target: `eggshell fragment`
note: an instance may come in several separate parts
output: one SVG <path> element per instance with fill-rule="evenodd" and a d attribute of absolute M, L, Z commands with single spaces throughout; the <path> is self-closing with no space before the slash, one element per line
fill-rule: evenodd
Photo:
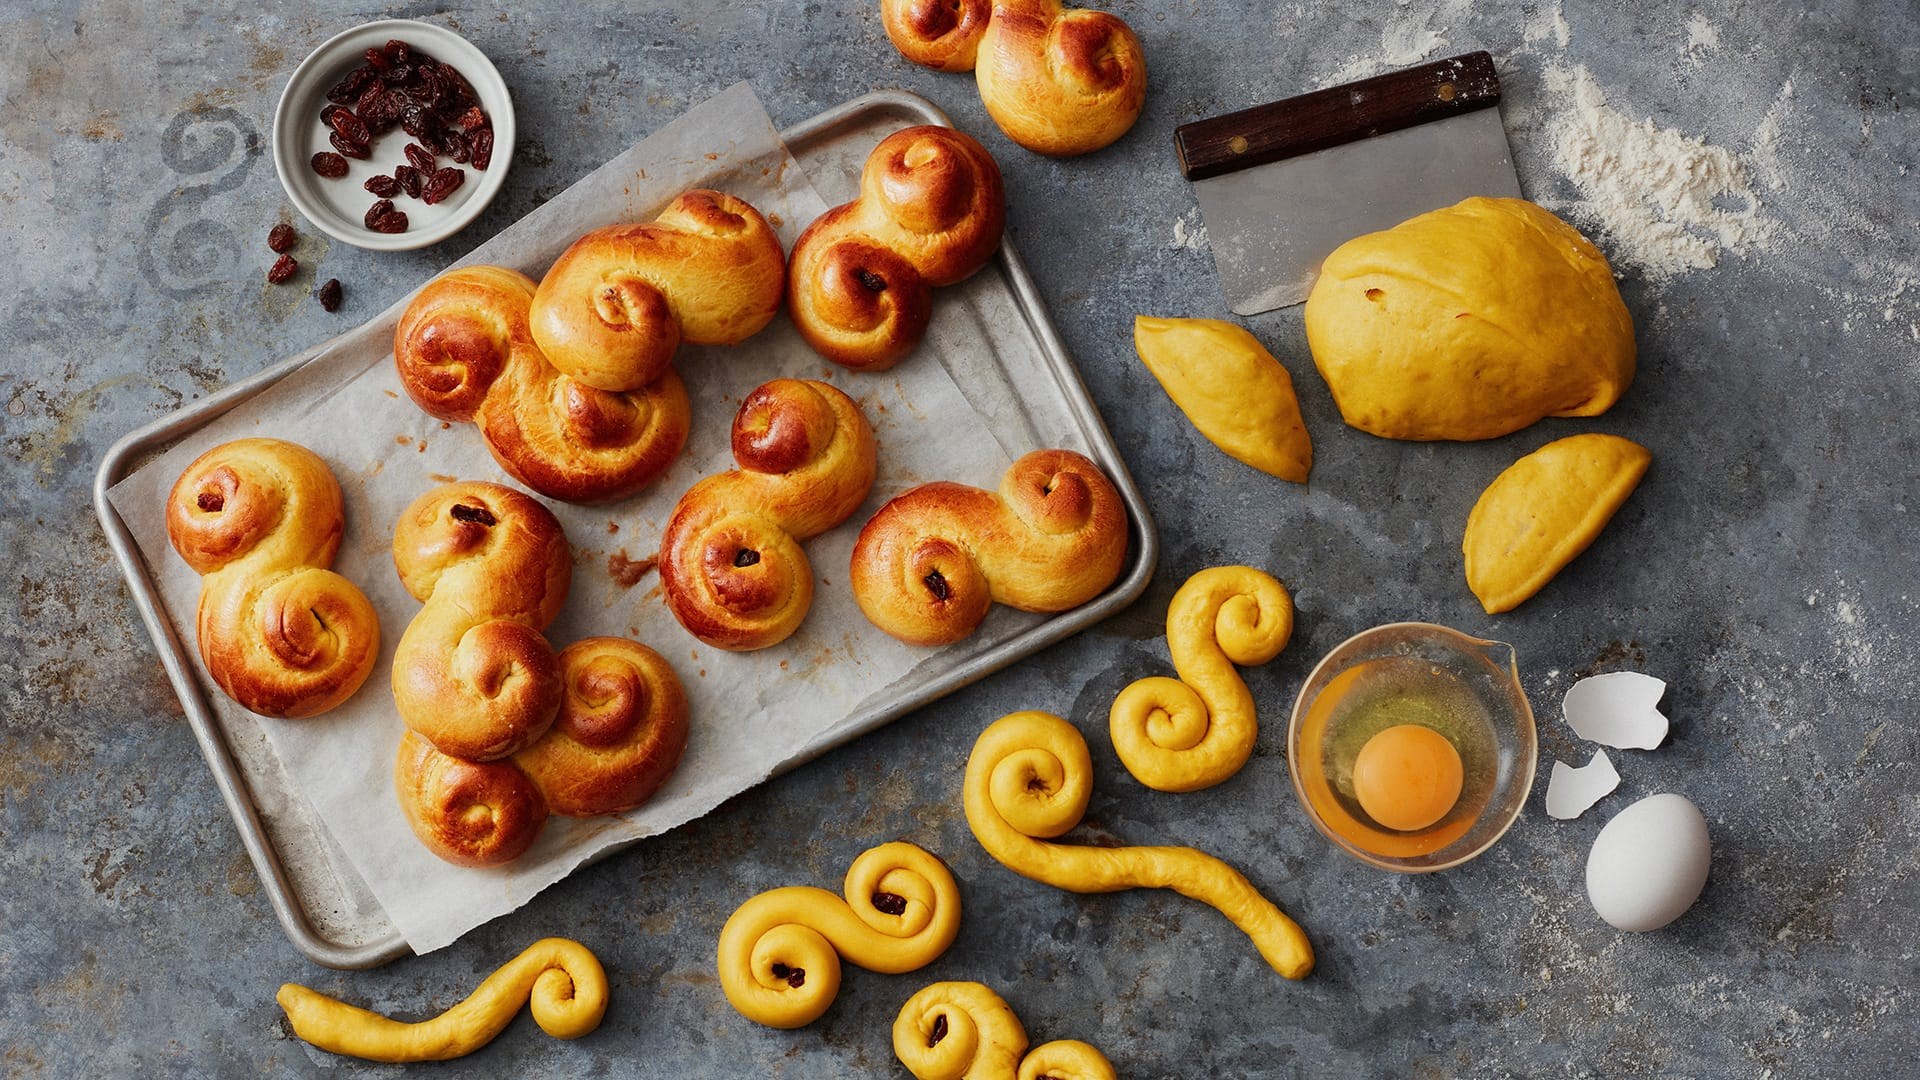
<path fill-rule="evenodd" d="M 1655 749 L 1665 740 L 1670 722 L 1656 707 L 1667 689 L 1663 680 L 1638 672 L 1621 671 L 1594 676 L 1578 681 L 1569 688 L 1563 700 L 1563 711 L 1566 721 L 1582 739 L 1618 749 Z"/>
<path fill-rule="evenodd" d="M 1710 861 L 1710 842 L 1706 821 L 1698 808 L 1684 797 L 1670 793 L 1651 796 L 1629 806 L 1605 825 L 1594 841 L 1586 866 L 1586 886 L 1592 906 L 1606 922 L 1623 931 L 1644 932 L 1663 928 L 1688 910 L 1701 894 L 1707 879 Z"/>
<path fill-rule="evenodd" d="M 1621 778 L 1603 750 L 1596 750 L 1588 765 L 1577 769 L 1555 760 L 1545 798 L 1547 814 L 1551 817 L 1563 820 L 1576 818 L 1618 787 Z"/>

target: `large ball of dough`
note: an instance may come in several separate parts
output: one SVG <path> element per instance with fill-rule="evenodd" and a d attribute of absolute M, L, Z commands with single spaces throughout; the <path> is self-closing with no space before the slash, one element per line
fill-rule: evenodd
<path fill-rule="evenodd" d="M 1475 197 L 1347 242 L 1328 256 L 1305 308 L 1305 326 L 1314 359 L 1348 425 L 1382 437 L 1418 440 L 1479 440 L 1507 434 L 1547 416 L 1593 416 L 1608 410 L 1632 381 L 1636 361 L 1632 323 L 1604 255 L 1577 232 L 1551 213 L 1525 200 Z"/>

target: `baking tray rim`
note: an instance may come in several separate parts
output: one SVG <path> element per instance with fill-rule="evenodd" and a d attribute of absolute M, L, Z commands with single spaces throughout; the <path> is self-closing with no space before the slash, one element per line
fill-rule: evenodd
<path fill-rule="evenodd" d="M 327 348 L 331 338 L 126 434 L 109 447 L 96 472 L 92 493 L 95 511 L 135 606 L 152 637 L 163 666 L 281 927 L 294 946 L 313 963 L 336 969 L 363 969 L 383 965 L 412 951 L 398 931 L 369 942 L 349 946 L 323 936 L 309 918 L 270 838 L 240 769 L 192 667 L 194 651 L 184 645 L 163 613 L 164 603 L 129 530 L 107 494 L 152 451 L 189 434 L 295 372 Z M 854 714 L 855 720 L 828 740 L 777 764 L 762 784 L 1083 630 L 1133 604 L 1147 589 L 1158 560 L 1158 539 L 1152 518 L 1011 237 L 1006 237 L 995 255 L 1040 347 L 1041 354 L 1093 456 L 1113 480 L 1126 507 L 1134 538 L 1122 576 L 1096 599 L 1037 624 L 936 677 Z M 901 89 L 864 93 L 779 132 L 790 150 L 870 113 L 901 112 L 921 123 L 953 126 L 944 112 L 924 97 Z M 649 838 L 641 837 L 610 846 L 579 865 L 576 871 Z"/>

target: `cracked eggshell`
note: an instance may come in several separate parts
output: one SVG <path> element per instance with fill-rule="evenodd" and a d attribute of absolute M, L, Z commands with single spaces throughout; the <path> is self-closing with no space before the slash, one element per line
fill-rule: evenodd
<path fill-rule="evenodd" d="M 1620 776 L 1603 750 L 1596 750 L 1588 765 L 1577 769 L 1555 760 L 1545 797 L 1546 811 L 1550 817 L 1562 820 L 1577 818 L 1601 799 L 1619 787 Z"/>
<path fill-rule="evenodd" d="M 1574 683 L 1563 697 L 1563 715 L 1579 738 L 1618 749 L 1655 749 L 1664 741 L 1669 729 L 1669 719 L 1656 708 L 1666 689 L 1665 681 L 1639 672 L 1621 671 L 1593 676 Z"/>
<path fill-rule="evenodd" d="M 1661 929 L 1685 913 L 1699 897 L 1707 880 L 1710 861 L 1710 841 L 1706 822 L 1700 810 L 1682 795 L 1657 794 L 1630 805 L 1606 824 L 1594 841 L 1586 866 L 1586 886 L 1594 910 L 1609 924 L 1624 931 L 1643 932 Z"/>

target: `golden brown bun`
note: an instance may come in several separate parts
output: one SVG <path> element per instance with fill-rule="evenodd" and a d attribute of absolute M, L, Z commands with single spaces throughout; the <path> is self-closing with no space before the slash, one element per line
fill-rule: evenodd
<path fill-rule="evenodd" d="M 1033 451 L 1010 465 L 997 493 L 950 482 L 929 483 L 909 490 L 888 503 L 862 529 L 851 558 L 851 578 L 856 601 L 873 624 L 908 644 L 941 646 L 971 635 L 994 601 L 1036 613 L 1064 611 L 1097 597 L 1118 577 L 1128 542 L 1128 519 L 1118 491 L 1093 462 L 1076 452 L 1056 449 Z"/>
<path fill-rule="evenodd" d="M 473 763 L 441 752 L 414 731 L 403 733 L 394 768 L 396 791 L 401 807 L 418 838 L 439 857 L 462 866 L 491 866 L 509 862 L 524 853 L 539 835 L 550 813 L 545 798 L 528 776 L 511 762 Z"/>
<path fill-rule="evenodd" d="M 897 49 L 913 63 L 939 70 L 961 72 L 973 70 L 979 44 L 992 12 L 992 0 L 881 0 L 881 11 L 884 28 Z"/>
<path fill-rule="evenodd" d="M 684 751 L 688 735 L 688 704 L 682 685 L 668 663 L 656 651 L 624 638 L 596 637 L 578 641 L 564 649 L 557 659 L 567 691 L 557 719 L 546 735 L 512 759 L 540 789 L 553 813 L 569 816 L 587 816 L 620 812 L 644 804 L 672 774 Z"/>
<path fill-rule="evenodd" d="M 476 762 L 506 757 L 532 743 L 552 725 L 564 690 L 552 648 L 541 633 L 556 615 L 570 588 L 572 556 L 561 526 L 548 509 L 530 496 L 496 484 L 469 482 L 444 485 L 421 496 L 400 517 L 393 540 L 394 561 L 404 586 L 424 604 L 397 644 L 391 679 L 401 720 L 443 752 Z"/>
<path fill-rule="evenodd" d="M 955 284 L 981 269 L 999 246 L 1005 219 L 1005 196 L 1000 170 L 986 150 L 964 133 L 934 125 L 896 131 L 878 144 L 865 163 L 859 197 L 818 217 L 794 244 L 788 288 L 789 310 L 800 333 L 814 349 L 832 361 L 860 370 L 886 370 L 910 353 L 925 334 L 931 308 L 931 287 Z"/>
<path fill-rule="evenodd" d="M 276 439 L 248 438 L 214 447 L 191 463 L 172 488 L 165 513 L 169 540 L 185 561 L 204 577 L 197 612 L 197 642 L 208 672 L 225 693 L 251 712 L 280 717 L 303 717 L 325 712 L 353 695 L 370 673 L 379 654 L 379 625 L 374 610 L 358 586 L 329 570 L 340 543 L 344 521 L 341 489 L 324 461 L 306 448 Z"/>
<path fill-rule="evenodd" d="M 841 523 L 862 505 L 875 478 L 877 450 L 872 430 L 854 401 L 824 382 L 782 379 L 763 384 L 746 398 L 734 422 L 731 445 L 741 468 L 699 480 L 677 503 L 662 536 L 659 565 L 664 594 L 675 617 L 695 637 L 718 648 L 741 651 L 770 647 L 791 635 L 805 617 L 812 598 L 813 574 L 800 542 Z"/>
<path fill-rule="evenodd" d="M 529 312 L 536 285 L 514 269 L 475 265 L 443 274 L 425 286 L 404 311 L 395 331 L 394 356 L 401 383 L 412 400 L 440 419 L 476 423 L 495 460 L 513 477 L 542 494 L 573 503 L 618 499 L 641 489 L 664 471 L 683 448 L 690 424 L 690 407 L 680 376 L 668 366 L 654 383 L 619 393 L 586 386 L 560 373 L 542 354 L 530 335 Z"/>
<path fill-rule="evenodd" d="M 1104 12 L 1084 9 L 1064 10 L 1058 0 L 995 0 L 992 16 L 980 41 L 974 70 L 980 94 L 988 113 L 1010 138 L 1031 151 L 1054 156 L 1070 156 L 1094 151 L 1115 141 L 1133 125 L 1143 107 L 1147 79 L 1145 58 L 1137 36 L 1123 20 Z"/>
<path fill-rule="evenodd" d="M 667 372 L 677 344 L 735 344 L 764 328 L 777 311 L 783 291 L 785 263 L 779 239 L 762 215 L 746 201 L 717 191 L 691 190 L 677 197 L 653 222 L 618 224 L 582 235 L 549 269 L 532 300 L 532 336 L 554 367 L 582 383 L 608 390 L 630 390 L 652 384 Z"/>

